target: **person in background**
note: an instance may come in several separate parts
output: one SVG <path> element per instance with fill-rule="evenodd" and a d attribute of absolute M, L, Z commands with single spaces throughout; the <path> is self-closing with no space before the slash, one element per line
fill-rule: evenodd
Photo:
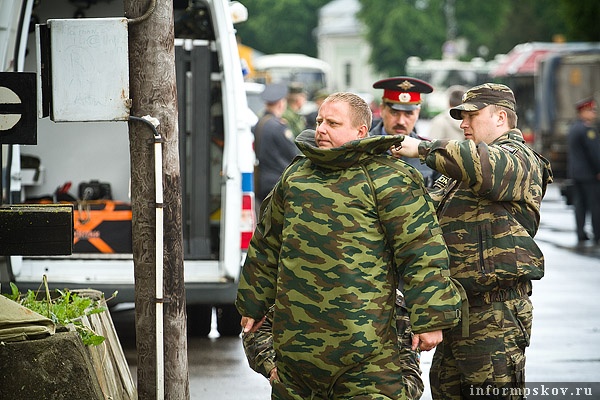
<path fill-rule="evenodd" d="M 293 83 L 288 86 L 287 102 L 287 106 L 282 116 L 282 118 L 286 121 L 292 132 L 295 138 L 306 128 L 306 118 L 301 114 L 303 106 L 305 105 L 307 99 L 307 95 L 302 85 L 297 83 Z"/>
<path fill-rule="evenodd" d="M 373 126 L 374 126 L 380 123 L 381 119 L 380 105 L 377 99 L 373 99 L 369 104 L 371 110 L 373 114 Z"/>
<path fill-rule="evenodd" d="M 314 94 L 313 101 L 315 102 L 316 108 L 315 110 L 311 112 L 306 115 L 306 129 L 314 130 L 316 127 L 316 118 L 318 114 L 318 110 L 325 99 L 329 94 L 325 89 L 321 89 Z"/>
<path fill-rule="evenodd" d="M 578 244 L 582 244 L 590 239 L 585 231 L 586 215 L 590 214 L 593 233 L 593 240 L 596 245 L 600 244 L 600 140 L 597 122 L 597 105 L 593 98 L 587 98 L 576 103 L 577 120 L 570 125 L 568 133 L 568 175 L 574 185 L 574 197 L 573 202 L 575 215 Z"/>
<path fill-rule="evenodd" d="M 489 83 L 470 88 L 464 95 L 462 104 L 449 110 L 453 119 L 461 119 L 465 140 L 444 140 L 424 141 L 406 136 L 401 148 L 392 149 L 393 155 L 417 158 L 442 174 L 430 192 L 432 199 L 438 206 L 438 217 L 450 255 L 450 273 L 465 289 L 468 298 L 469 312 L 463 315 L 463 322 L 468 321 L 468 332 L 456 327 L 444 332 L 444 340 L 437 346 L 430 371 L 430 382 L 433 399 L 457 400 L 481 398 L 476 393 L 487 388 L 498 394 L 494 399 L 517 399 L 523 396 L 510 397 L 510 389 L 524 391 L 525 351 L 529 344 L 533 318 L 531 301 L 532 281 L 544 276 L 544 257 L 534 239 L 539 226 L 541 201 L 553 176 L 549 162 L 527 146 L 517 126 L 516 102 L 512 90 L 504 85 Z"/>
<path fill-rule="evenodd" d="M 255 153 L 257 158 L 257 166 L 255 170 L 255 190 L 257 209 L 262 201 L 272 189 L 284 170 L 299 153 L 293 141 L 294 137 L 286 122 L 281 118 L 286 107 L 287 86 L 282 84 L 272 84 L 266 86 L 261 96 L 265 104 L 265 112 L 253 128 Z"/>
<path fill-rule="evenodd" d="M 451 117 L 449 113 L 447 112 L 442 112 L 432 118 L 428 138 L 433 140 L 440 139 L 444 139 L 463 140 L 464 138 L 463 131 L 460 126 L 460 121 L 457 120 Z M 460 86 L 452 86 L 447 90 L 448 96 L 449 108 L 456 107 L 462 103 L 462 97 L 467 88 Z"/>
<path fill-rule="evenodd" d="M 417 138 L 418 136 L 415 127 L 419 117 L 422 102 L 421 94 L 431 93 L 434 89 L 428 83 L 418 79 L 407 77 L 394 77 L 378 81 L 373 84 L 373 88 L 384 89 L 380 109 L 380 114 L 381 118 L 380 122 L 371 129 L 371 135 L 406 135 Z M 423 176 L 426 186 L 430 187 L 439 175 L 436 171 L 414 159 L 407 158 L 403 158 L 404 161 L 410 164 L 418 170 Z"/>
<path fill-rule="evenodd" d="M 339 399 L 343 398 L 380 399 L 406 398 L 406 388 L 399 363 L 399 350 L 395 317 L 398 281 L 404 281 L 404 294 L 414 334 L 412 349 L 431 350 L 442 338 L 442 330 L 451 328 L 459 322 L 461 299 L 459 290 L 449 278 L 447 268 L 448 256 L 431 201 L 426 192 L 421 175 L 411 166 L 390 156 L 386 151 L 402 142 L 402 136 L 367 137 L 372 116 L 368 104 L 357 95 L 350 93 L 334 93 L 327 98 L 320 108 L 313 145 L 299 137 L 296 142 L 305 157 L 298 157 L 284 172 L 265 202 L 242 269 L 236 301 L 244 334 L 257 331 L 273 306 L 272 332 L 278 378 L 272 382 L 272 399 Z"/>

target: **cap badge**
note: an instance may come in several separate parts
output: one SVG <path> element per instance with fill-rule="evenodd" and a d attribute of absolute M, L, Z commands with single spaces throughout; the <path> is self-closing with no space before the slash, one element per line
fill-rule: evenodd
<path fill-rule="evenodd" d="M 404 90 L 404 91 L 408 91 L 411 88 L 415 86 L 415 85 L 406 80 L 399 84 L 398 83 L 398 87 Z"/>
<path fill-rule="evenodd" d="M 410 94 L 408 93 L 400 93 L 398 97 L 399 101 L 405 103 L 410 102 L 411 98 Z"/>

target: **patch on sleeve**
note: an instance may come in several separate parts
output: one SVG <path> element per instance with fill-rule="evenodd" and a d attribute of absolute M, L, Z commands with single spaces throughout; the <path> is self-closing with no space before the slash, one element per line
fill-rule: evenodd
<path fill-rule="evenodd" d="M 505 150 L 512 154 L 516 153 L 518 150 L 517 148 L 508 144 L 501 144 L 500 147 Z"/>

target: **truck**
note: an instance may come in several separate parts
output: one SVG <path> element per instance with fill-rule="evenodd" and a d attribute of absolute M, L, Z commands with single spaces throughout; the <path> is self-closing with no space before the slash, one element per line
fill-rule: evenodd
<path fill-rule="evenodd" d="M 237 48 L 234 24 L 247 16 L 241 3 L 218 0 L 174 1 L 176 78 L 178 99 L 179 151 L 182 191 L 182 214 L 186 302 L 188 306 L 188 328 L 191 334 L 206 335 L 211 331 L 215 314 L 218 333 L 222 336 L 239 335 L 240 317 L 234 305 L 240 272 L 255 225 L 253 174 L 255 161 L 250 114 L 245 94 L 242 67 Z M 44 274 L 51 288 L 96 289 L 108 295 L 119 292 L 108 304 L 115 308 L 132 306 L 134 299 L 134 264 L 131 249 L 131 206 L 129 194 L 130 170 L 127 122 L 57 122 L 44 118 L 37 121 L 37 145 L 3 145 L 2 168 L 6 202 L 70 202 L 75 205 L 73 254 L 68 256 L 8 256 L 0 259 L 0 278 L 4 292 L 12 281 L 22 291 L 39 289 Z M 14 54 L 23 54 L 22 71 L 37 71 L 36 42 L 33 28 L 18 30 L 19 24 L 43 24 L 52 19 L 115 17 L 123 14 L 123 1 L 77 3 L 67 0 L 0 2 L 0 14 L 10 42 L 1 56 L 3 71 L 11 71 L 19 63 Z M 20 45 L 25 48 L 22 52 L 15 51 Z"/>
<path fill-rule="evenodd" d="M 566 197 L 570 181 L 567 172 L 567 136 L 569 124 L 576 119 L 575 103 L 585 98 L 594 97 L 596 101 L 600 100 L 600 43 L 586 42 L 531 42 L 517 45 L 508 53 L 491 73 L 492 78 L 510 86 L 515 94 L 519 119 L 518 125 L 531 146 L 551 161 L 554 180 Z"/>
<path fill-rule="evenodd" d="M 464 61 L 452 58 L 434 59 L 427 59 L 423 60 L 415 56 L 407 57 L 405 68 L 408 75 L 417 78 L 424 80 L 429 83 L 434 87 L 434 91 L 424 96 L 423 104 L 423 108 L 420 114 L 421 118 L 430 118 L 442 112 L 446 112 L 448 108 L 448 89 L 456 85 L 468 88 L 486 82 L 488 79 L 490 70 L 496 65 L 496 60 L 486 61 L 482 58 L 478 57 L 474 58 L 469 61 Z"/>

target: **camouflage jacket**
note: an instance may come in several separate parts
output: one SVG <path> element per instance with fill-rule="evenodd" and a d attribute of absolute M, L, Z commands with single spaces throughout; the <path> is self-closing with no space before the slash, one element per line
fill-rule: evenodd
<path fill-rule="evenodd" d="M 297 141 L 298 146 L 305 156 L 297 158 L 284 172 L 261 213 L 261 218 L 252 239 L 240 279 L 236 304 L 241 315 L 261 319 L 274 303 L 273 332 L 274 346 L 278 361 L 284 353 L 288 362 L 305 361 L 313 362 L 318 356 L 323 364 L 342 366 L 352 365 L 397 342 L 394 318 L 395 291 L 401 278 L 404 283 L 404 293 L 413 329 L 416 333 L 454 327 L 459 320 L 460 296 L 448 276 L 448 255 L 431 200 L 427 194 L 420 174 L 411 166 L 384 153 L 390 147 L 403 141 L 402 137 L 383 136 L 353 141 L 335 149 L 320 149 L 308 143 Z"/>
<path fill-rule="evenodd" d="M 398 342 L 400 346 L 398 364 L 401 368 L 402 378 L 406 386 L 407 399 L 420 399 L 424 390 L 424 384 L 421 377 L 420 360 L 420 350 L 413 351 L 411 348 L 412 344 L 412 332 L 409 321 L 408 313 L 406 309 L 403 295 L 397 289 L 396 302 L 396 326 L 398 334 Z M 276 356 L 273 347 L 272 328 L 273 306 L 268 311 L 265 321 L 255 333 L 244 333 L 242 337 L 245 354 L 250 367 L 256 372 L 269 379 L 271 371 L 276 367 Z"/>
<path fill-rule="evenodd" d="M 520 282 L 530 287 L 531 280 L 541 279 L 544 273 L 544 256 L 533 239 L 539 226 L 541 202 L 547 186 L 553 180 L 549 162 L 526 145 L 519 130 L 513 128 L 490 144 L 481 143 L 477 145 L 471 140 L 456 141 L 442 140 L 423 142 L 419 145 L 420 160 L 445 175 L 436 182 L 430 194 L 437 206 L 439 219 L 450 254 L 452 276 L 462 284 L 470 298 L 479 293 L 517 286 Z"/>

